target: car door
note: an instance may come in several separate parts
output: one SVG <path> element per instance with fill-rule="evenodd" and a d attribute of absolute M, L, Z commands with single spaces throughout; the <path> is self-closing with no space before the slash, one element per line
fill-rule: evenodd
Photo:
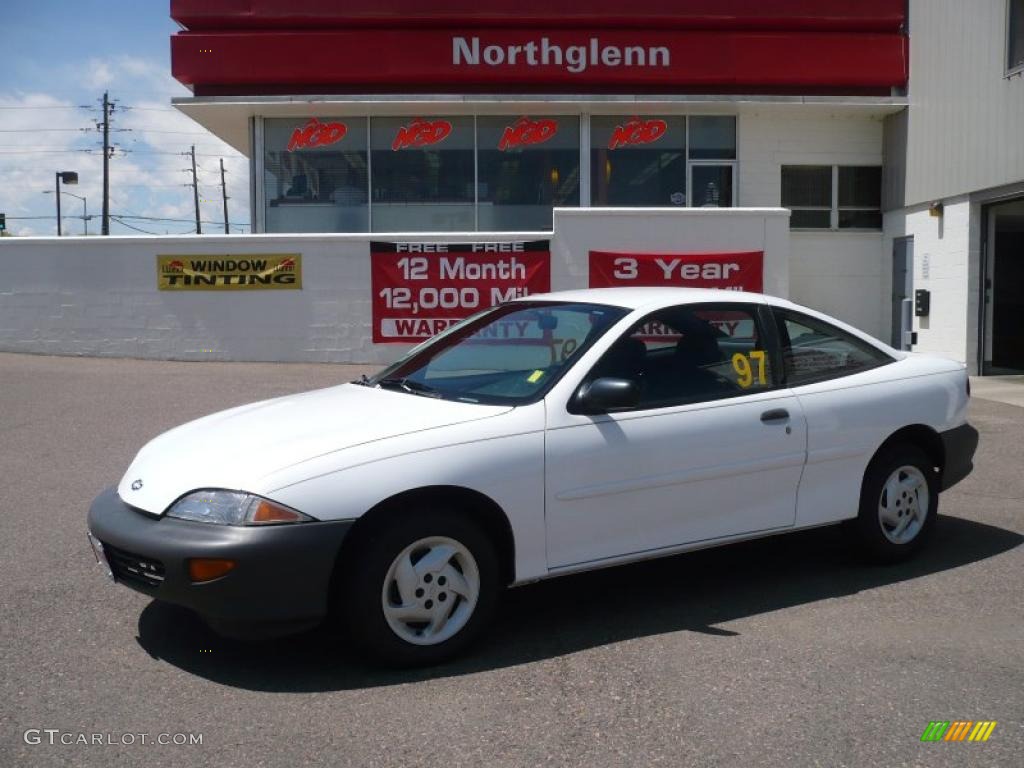
<path fill-rule="evenodd" d="M 547 401 L 546 466 L 546 518 L 549 567 L 555 569 L 633 556 L 734 535 L 792 527 L 798 486 L 805 455 L 806 428 L 798 400 L 776 383 L 777 351 L 766 308 L 750 303 L 709 303 L 671 307 L 649 314 L 618 338 L 579 383 L 610 377 L 632 379 L 640 385 L 640 404 L 628 410 L 596 415 L 574 414 L 571 396 Z"/>
<path fill-rule="evenodd" d="M 894 362 L 894 358 L 884 351 L 827 321 L 788 308 L 772 307 L 786 385 L 799 401 L 807 422 L 807 460 L 801 479 L 796 523 L 801 526 L 823 524 L 857 516 L 862 481 L 868 463 L 879 446 L 920 402 L 921 392 L 900 381 L 877 375 L 876 369 Z"/>

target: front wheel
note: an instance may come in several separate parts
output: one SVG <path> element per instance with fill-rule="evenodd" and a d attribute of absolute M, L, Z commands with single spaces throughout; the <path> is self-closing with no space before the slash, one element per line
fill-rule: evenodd
<path fill-rule="evenodd" d="M 939 486 L 934 466 L 925 452 L 916 446 L 907 444 L 891 446 L 877 456 L 868 467 L 863 484 L 859 513 L 855 525 L 860 543 L 869 556 L 883 562 L 897 562 L 912 556 L 923 544 L 934 525 L 937 514 Z"/>
<path fill-rule="evenodd" d="M 495 547 L 473 520 L 459 513 L 425 510 L 415 513 L 398 513 L 364 542 L 356 559 L 348 566 L 348 575 L 338 596 L 351 637 L 363 651 L 388 664 L 403 666 L 435 664 L 460 653 L 481 633 L 491 615 L 500 585 Z"/>

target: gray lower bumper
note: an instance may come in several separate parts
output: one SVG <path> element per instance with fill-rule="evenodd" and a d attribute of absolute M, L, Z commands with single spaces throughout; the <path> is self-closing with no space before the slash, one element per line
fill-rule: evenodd
<path fill-rule="evenodd" d="M 105 546 L 116 581 L 154 598 L 196 610 L 212 623 L 226 628 L 265 624 L 308 626 L 322 619 L 327 613 L 331 579 L 340 545 L 353 522 L 317 522 L 260 527 L 225 526 L 146 516 L 123 503 L 112 488 L 97 496 L 88 513 L 88 531 Z M 236 568 L 215 581 L 196 584 L 189 579 L 187 560 L 196 557 L 225 558 L 237 561 Z"/>

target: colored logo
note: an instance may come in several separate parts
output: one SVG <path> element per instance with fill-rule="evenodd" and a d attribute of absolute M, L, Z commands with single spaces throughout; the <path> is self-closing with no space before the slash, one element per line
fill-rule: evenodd
<path fill-rule="evenodd" d="M 608 149 L 615 149 L 624 146 L 630 146 L 648 144 L 658 141 L 667 131 L 667 125 L 666 121 L 659 119 L 640 120 L 638 117 L 615 127 L 608 145 Z"/>
<path fill-rule="evenodd" d="M 315 118 L 311 118 L 302 128 L 296 128 L 292 133 L 287 148 L 290 153 L 296 150 L 326 146 L 340 141 L 348 133 L 346 124 L 336 122 L 326 123 L 321 123 Z"/>
<path fill-rule="evenodd" d="M 176 272 L 181 273 L 184 269 L 184 265 L 182 261 L 178 260 L 175 260 L 168 263 L 164 266 L 164 272 Z"/>
<path fill-rule="evenodd" d="M 953 741 L 961 741 L 982 742 L 988 740 L 997 724 L 997 721 L 930 721 L 923 733 L 920 740 L 924 742 Z"/>
<path fill-rule="evenodd" d="M 522 117 L 510 126 L 506 126 L 498 145 L 499 151 L 506 151 L 523 146 L 540 144 L 547 141 L 556 135 L 558 129 L 557 122 L 551 119 L 532 120 L 527 117 Z"/>
<path fill-rule="evenodd" d="M 452 124 L 445 120 L 428 121 L 418 118 L 412 122 L 400 128 L 392 144 L 393 152 L 409 148 L 416 148 L 438 144 L 448 137 L 452 130 Z"/>

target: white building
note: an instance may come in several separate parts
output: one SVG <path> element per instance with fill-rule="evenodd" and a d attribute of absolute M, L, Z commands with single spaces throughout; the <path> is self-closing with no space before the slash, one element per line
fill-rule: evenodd
<path fill-rule="evenodd" d="M 910 70 L 908 107 L 886 118 L 884 153 L 884 292 L 897 299 L 918 290 L 929 291 L 930 312 L 914 318 L 915 349 L 938 352 L 967 362 L 972 373 L 1024 373 L 1024 0 L 910 0 Z"/>
<path fill-rule="evenodd" d="M 253 232 L 292 236 L 296 250 L 312 236 L 330 235 L 309 259 L 304 296 L 261 298 L 292 326 L 290 339 L 319 334 L 304 359 L 387 359 L 394 356 L 369 329 L 371 240 L 535 240 L 552 231 L 551 286 L 587 285 L 587 253 L 560 254 L 567 246 L 699 255 L 710 250 L 743 251 L 750 242 L 763 251 L 764 285 L 848 321 L 887 341 L 964 360 L 973 372 L 1024 372 L 1024 11 L 1024 0 L 657 0 L 566 2 L 522 0 L 513 5 L 463 0 L 302 0 L 171 0 L 171 15 L 184 29 L 171 38 L 173 74 L 195 92 L 175 105 L 251 158 Z M 127 326 L 122 336 L 133 343 L 157 327 L 167 331 L 161 343 L 138 342 L 138 356 L 196 356 L 219 331 L 208 323 L 231 302 L 257 312 L 249 300 L 159 296 L 149 273 L 153 253 L 202 253 L 203 246 L 251 252 L 290 250 L 288 237 L 212 240 L 168 245 L 149 251 L 134 301 L 155 313 L 139 334 Z M 779 221 L 766 214 L 709 217 L 697 211 L 671 219 L 656 210 L 632 219 L 593 211 L 606 221 L 555 208 L 719 208 L 790 209 L 789 238 L 749 231 L 750 220 Z M 4 348 L 90 351 L 58 326 L 38 344 L 12 330 Z M 193 325 L 209 333 L 185 343 L 171 337 Z M 242 346 L 223 348 L 220 359 L 253 358 Z M 344 332 L 360 340 L 337 342 L 335 326 L 362 318 Z M 246 329 L 220 330 L 220 338 L 245 339 Z M 45 317 L 67 317 L 66 308 L 56 313 L 39 301 Z M 125 344 L 110 342 L 106 354 L 125 354 Z M 322 282 L 326 274 L 345 279 L 339 287 Z M 22 265 L 44 263 L 40 250 Z"/>

